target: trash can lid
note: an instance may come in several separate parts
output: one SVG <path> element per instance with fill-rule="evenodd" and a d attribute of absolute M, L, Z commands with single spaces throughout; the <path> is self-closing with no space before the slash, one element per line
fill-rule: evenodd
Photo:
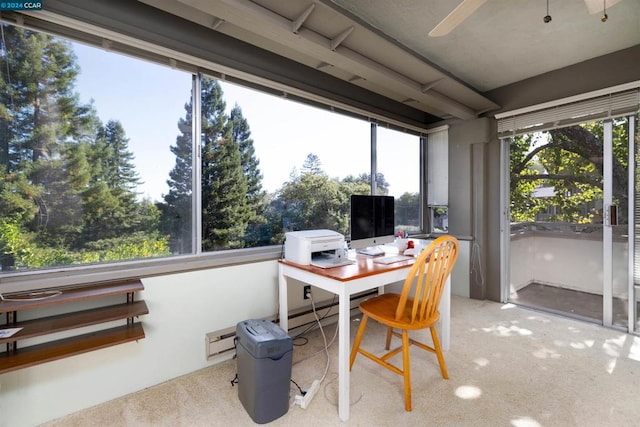
<path fill-rule="evenodd" d="M 243 345 L 252 355 L 259 358 L 264 357 L 277 357 L 292 349 L 292 343 L 291 339 L 287 333 L 272 322 L 262 319 L 250 319 L 237 323 L 236 335 L 239 343 Z"/>

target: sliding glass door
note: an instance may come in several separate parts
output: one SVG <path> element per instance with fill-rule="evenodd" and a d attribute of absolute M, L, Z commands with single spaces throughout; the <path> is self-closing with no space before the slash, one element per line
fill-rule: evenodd
<path fill-rule="evenodd" d="M 518 135 L 508 139 L 509 176 L 508 181 L 510 230 L 506 244 L 508 287 L 505 293 L 507 301 L 611 326 L 627 327 L 630 319 L 635 320 L 635 304 L 630 302 L 629 259 L 630 206 L 629 177 L 634 168 L 633 130 L 635 125 L 632 117 L 620 117 Z"/>

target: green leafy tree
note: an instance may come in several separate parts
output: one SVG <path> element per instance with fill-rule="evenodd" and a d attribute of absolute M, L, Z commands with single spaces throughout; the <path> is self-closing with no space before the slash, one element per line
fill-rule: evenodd
<path fill-rule="evenodd" d="M 35 198 L 40 197 L 43 191 L 41 187 L 34 186 L 29 182 L 25 173 L 15 172 L 17 173 L 10 173 L 0 170 L 0 199 L 2 202 L 0 205 L 0 218 L 16 218 L 22 226 L 32 221 L 38 210 L 37 206 L 33 201 Z"/>
<path fill-rule="evenodd" d="M 348 216 L 350 191 L 351 185 L 343 185 L 336 179 L 332 179 L 322 170 L 319 158 L 311 153 L 306 157 L 301 173 L 293 172 L 290 180 L 283 185 L 278 192 L 277 198 L 272 204 L 270 214 L 272 222 L 281 232 L 276 235 L 276 239 L 281 238 L 283 232 L 294 230 L 315 229 L 325 228 L 347 234 L 349 225 Z"/>
<path fill-rule="evenodd" d="M 395 200 L 395 223 L 402 229 L 411 231 L 412 230 L 416 231 L 420 230 L 419 217 L 420 219 L 420 197 L 419 193 L 410 193 L 406 192 Z"/>
<path fill-rule="evenodd" d="M 350 182 L 358 184 L 359 190 L 352 194 L 372 194 L 371 189 L 371 173 L 363 173 L 355 177 L 350 175 L 344 178 L 343 182 L 346 183 Z M 376 179 L 377 193 L 375 194 L 382 195 L 388 195 L 389 189 L 389 184 L 386 180 L 383 173 L 378 172 L 376 175 Z M 366 189 L 360 187 L 362 186 L 366 187 Z"/>
<path fill-rule="evenodd" d="M 602 223 L 602 213 L 597 201 L 602 199 L 603 153 L 603 129 L 601 121 L 556 129 L 542 133 L 525 135 L 513 138 L 510 145 L 511 175 L 511 220 L 516 222 L 523 221 L 534 221 L 544 213 L 547 220 L 575 223 Z M 620 222 L 626 222 L 628 177 L 626 160 L 628 155 L 627 139 L 628 135 L 627 126 L 620 126 L 621 122 L 615 120 L 613 140 L 613 184 L 614 202 L 619 205 Z M 536 192 L 544 188 L 550 189 L 548 197 L 540 197 Z"/>
<path fill-rule="evenodd" d="M 534 135 L 528 134 L 524 135 L 515 137 L 511 140 L 510 147 L 510 169 L 511 173 L 510 186 L 510 209 L 512 222 L 521 222 L 534 221 L 537 214 L 543 212 L 546 208 L 544 200 L 535 197 L 534 191 L 543 184 L 539 177 L 542 169 L 534 154 L 530 156 L 531 147 L 537 144 L 537 139 L 534 139 Z"/>
<path fill-rule="evenodd" d="M 341 184 L 344 192 L 350 195 L 352 194 L 363 195 L 371 195 L 370 174 L 364 173 L 357 176 L 349 175 L 342 179 Z M 382 177 L 382 173 L 378 175 Z"/>

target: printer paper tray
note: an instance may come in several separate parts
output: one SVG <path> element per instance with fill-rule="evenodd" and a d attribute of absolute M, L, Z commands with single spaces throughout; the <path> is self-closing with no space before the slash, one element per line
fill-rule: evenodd
<path fill-rule="evenodd" d="M 354 264 L 355 261 L 348 259 L 337 260 L 339 261 L 333 259 L 329 260 L 313 260 L 310 265 L 321 268 L 330 268 L 337 267 Z"/>

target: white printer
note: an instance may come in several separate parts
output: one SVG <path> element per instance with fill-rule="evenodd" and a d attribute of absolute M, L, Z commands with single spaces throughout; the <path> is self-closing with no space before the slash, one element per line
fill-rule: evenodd
<path fill-rule="evenodd" d="M 285 233 L 285 259 L 300 265 L 308 265 L 312 264 L 324 267 L 342 265 L 347 264 L 346 260 L 347 256 L 344 252 L 345 244 L 345 240 L 342 234 L 326 229 L 320 229 L 316 230 L 309 230 L 289 232 Z"/>

